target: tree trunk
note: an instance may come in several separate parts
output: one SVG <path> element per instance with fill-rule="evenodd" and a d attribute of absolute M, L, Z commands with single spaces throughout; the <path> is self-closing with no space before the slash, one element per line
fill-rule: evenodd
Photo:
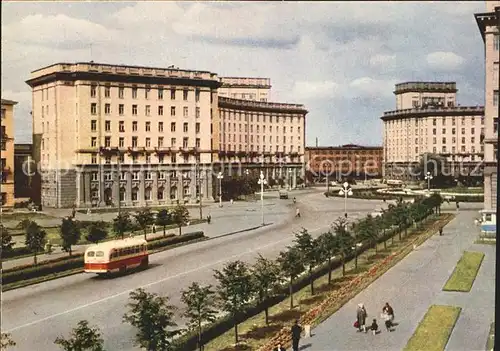
<path fill-rule="evenodd" d="M 311 295 L 314 295 L 314 280 L 313 278 L 312 265 L 309 269 L 310 286 L 311 290 Z"/>
<path fill-rule="evenodd" d="M 399 230 L 398 231 L 399 241 L 403 240 L 402 239 L 401 234 L 402 236 L 402 229 L 401 225 L 399 226 L 398 227 Z"/>
<path fill-rule="evenodd" d="M 183 235 L 182 234 L 182 225 L 179 225 L 179 236 Z"/>
<path fill-rule="evenodd" d="M 384 250 L 387 250 L 387 241 L 385 229 L 384 227 L 383 231 L 383 235 L 384 241 L 383 240 L 384 244 Z"/>
<path fill-rule="evenodd" d="M 269 323 L 269 310 L 266 304 L 265 311 L 265 324 L 268 325 Z"/>
<path fill-rule="evenodd" d="M 166 227 L 164 224 L 163 229 L 163 235 L 165 238 L 166 234 Z"/>
<path fill-rule="evenodd" d="M 124 238 L 124 231 L 122 231 L 121 236 L 122 241 Z"/>
<path fill-rule="evenodd" d="M 289 289 L 290 299 L 290 309 L 293 309 L 293 281 L 294 280 L 290 279 Z"/>
<path fill-rule="evenodd" d="M 37 263 L 37 252 L 35 249 L 34 254 L 34 265 L 38 264 Z"/>
<path fill-rule="evenodd" d="M 147 240 L 147 231 L 145 227 L 144 230 L 144 239 Z"/>
<path fill-rule="evenodd" d="M 355 244 L 355 269 L 356 271 L 358 268 L 358 254 L 357 245 Z"/>
<path fill-rule="evenodd" d="M 331 261 L 331 257 L 329 257 L 328 260 L 329 271 L 328 274 L 328 285 L 332 284 L 331 283 L 331 276 L 332 270 Z"/>
<path fill-rule="evenodd" d="M 72 249 L 70 244 L 69 249 L 69 255 L 71 258 L 72 254 Z"/>
<path fill-rule="evenodd" d="M 235 316 L 234 318 L 234 324 L 235 340 L 235 344 L 238 344 L 239 340 L 238 339 L 238 326 L 237 321 Z"/>
<path fill-rule="evenodd" d="M 202 343 L 202 336 L 201 321 L 198 321 L 198 341 L 199 351 L 202 351 L 203 346 Z"/>
<path fill-rule="evenodd" d="M 375 238 L 374 242 L 375 254 L 379 253 L 378 252 L 377 244 L 377 240 Z"/>
<path fill-rule="evenodd" d="M 342 255 L 342 275 L 344 278 L 345 274 L 345 257 L 343 253 Z"/>

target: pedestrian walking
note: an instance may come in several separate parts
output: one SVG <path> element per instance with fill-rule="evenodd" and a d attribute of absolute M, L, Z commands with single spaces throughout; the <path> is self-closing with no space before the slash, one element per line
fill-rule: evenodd
<path fill-rule="evenodd" d="M 371 328 L 373 335 L 377 335 L 376 334 L 378 330 L 378 325 L 376 319 L 373 319 L 372 323 Z"/>
<path fill-rule="evenodd" d="M 358 332 L 364 331 L 365 333 L 367 332 L 366 325 L 366 321 L 367 313 L 363 303 L 360 303 L 359 305 L 358 303 L 357 316 Z"/>
<path fill-rule="evenodd" d="M 292 343 L 293 351 L 298 351 L 299 349 L 299 343 L 301 335 L 302 329 L 300 325 L 298 324 L 298 320 L 295 320 L 295 322 L 293 326 L 291 328 L 292 339 Z"/>
<path fill-rule="evenodd" d="M 389 329 L 393 326 L 392 325 L 394 318 L 394 311 L 393 309 L 387 301 L 382 310 L 383 315 L 382 316 L 385 322 L 385 324 L 387 331 L 392 331 Z"/>
<path fill-rule="evenodd" d="M 439 231 L 439 235 L 442 236 L 443 234 L 443 227 L 440 227 Z"/>
<path fill-rule="evenodd" d="M 154 223 L 152 226 L 152 233 L 156 233 L 156 227 Z"/>
<path fill-rule="evenodd" d="M 211 215 L 208 215 L 207 218 L 207 223 L 210 224 L 211 222 Z"/>
<path fill-rule="evenodd" d="M 301 216 L 299 208 L 296 208 L 296 216 L 294 216 L 300 218 Z"/>
<path fill-rule="evenodd" d="M 458 212 L 459 208 L 459 201 L 456 201 L 456 209 Z"/>

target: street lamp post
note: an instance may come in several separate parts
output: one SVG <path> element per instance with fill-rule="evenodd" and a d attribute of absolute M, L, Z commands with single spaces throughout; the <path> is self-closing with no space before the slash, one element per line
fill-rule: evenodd
<path fill-rule="evenodd" d="M 293 173 L 292 169 L 289 169 L 288 171 L 288 175 L 289 191 L 293 190 L 292 189 L 292 171 Z"/>
<path fill-rule="evenodd" d="M 203 219 L 202 203 L 202 199 L 203 193 L 202 193 L 204 174 L 199 170 L 201 169 L 198 169 L 197 174 L 197 178 L 199 194 L 199 207 L 200 219 Z"/>
<path fill-rule="evenodd" d="M 324 170 L 325 168 L 326 178 L 326 191 L 328 195 L 329 192 L 329 175 L 330 171 L 329 167 L 325 167 Z"/>
<path fill-rule="evenodd" d="M 344 182 L 342 185 L 342 189 L 339 191 L 339 195 L 344 196 L 345 217 L 347 218 L 347 197 L 353 195 L 352 188 L 350 187 L 348 182 Z"/>
<path fill-rule="evenodd" d="M 222 172 L 219 172 L 217 176 L 217 179 L 219 179 L 219 207 L 222 207 L 222 182 L 223 176 Z"/>
<path fill-rule="evenodd" d="M 263 171 L 260 172 L 260 176 L 258 182 L 258 183 L 261 187 L 261 207 L 262 225 L 264 225 L 265 224 L 264 219 L 264 205 L 263 201 L 264 197 L 263 198 L 264 192 L 264 185 L 268 183 L 267 182 L 263 173 Z"/>
<path fill-rule="evenodd" d="M 428 187 L 428 192 L 430 192 L 430 180 L 434 178 L 433 177 L 430 172 L 427 172 L 426 176 L 425 177 L 426 181 L 427 179 Z"/>

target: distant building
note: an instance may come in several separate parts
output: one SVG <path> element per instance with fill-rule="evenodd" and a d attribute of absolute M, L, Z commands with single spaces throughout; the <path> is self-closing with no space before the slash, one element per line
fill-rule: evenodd
<path fill-rule="evenodd" d="M 457 90 L 455 82 L 404 82 L 396 85 L 394 93 L 396 97 L 396 110 L 385 112 L 381 118 L 384 126 L 383 138 L 384 152 L 384 177 L 388 179 L 410 179 L 415 177 L 413 170 L 420 165 L 422 154 L 435 154 L 443 156 L 447 162 L 446 166 L 452 174 L 463 175 L 473 172 L 477 175 L 481 175 L 481 164 L 484 153 L 482 142 L 484 135 L 484 106 L 461 106 L 456 104 L 456 96 Z"/>
<path fill-rule="evenodd" d="M 40 198 L 34 192 L 38 190 L 39 193 L 39 176 L 36 171 L 36 165 L 32 157 L 33 150 L 32 149 L 32 144 L 14 144 L 14 162 L 15 166 L 14 177 L 15 181 L 14 188 L 15 199 L 33 199 L 33 202 Z"/>
<path fill-rule="evenodd" d="M 497 206 L 497 174 L 498 152 L 498 118 L 500 113 L 499 92 L 500 87 L 499 76 L 500 29 L 498 25 L 500 18 L 500 1 L 486 1 L 486 13 L 474 14 L 484 43 L 485 63 L 485 113 L 484 154 L 484 185 L 485 189 L 484 204 L 484 210 L 496 210 Z"/>
<path fill-rule="evenodd" d="M 306 171 L 308 175 L 308 180 L 313 181 L 316 179 L 324 179 L 327 173 L 330 181 L 349 178 L 360 179 L 379 178 L 382 176 L 383 154 L 383 148 L 379 146 L 363 146 L 352 144 L 347 144 L 340 146 L 316 147 L 306 147 Z"/>
<path fill-rule="evenodd" d="M 1 203 L 2 207 L 14 207 L 14 126 L 14 107 L 17 103 L 16 101 L 1 99 L 1 131 L 0 138 L 1 160 L 0 164 L 1 174 Z"/>
<path fill-rule="evenodd" d="M 270 101 L 271 97 L 270 96 L 271 82 L 270 78 L 260 78 L 238 77 L 221 77 L 220 80 L 222 85 L 218 90 L 218 96 L 236 99 L 252 100 L 254 101 L 265 102 Z"/>

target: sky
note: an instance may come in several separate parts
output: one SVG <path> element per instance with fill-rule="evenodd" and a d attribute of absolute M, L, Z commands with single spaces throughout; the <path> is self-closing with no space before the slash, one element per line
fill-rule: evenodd
<path fill-rule="evenodd" d="M 395 109 L 394 84 L 407 81 L 456 81 L 459 90 L 457 101 L 462 105 L 484 105 L 484 47 L 473 13 L 485 12 L 485 2 L 293 2 L 42 2 L 2 2 L 1 12 L 2 28 L 2 54 L 1 97 L 19 102 L 15 111 L 15 143 L 31 143 L 31 92 L 26 82 L 31 71 L 54 63 L 91 61 L 105 63 L 165 67 L 173 65 L 183 69 L 206 70 L 225 76 L 271 77 L 271 101 L 304 104 L 309 112 L 306 119 L 306 146 L 314 146 L 318 137 L 319 146 L 338 145 L 353 143 L 363 145 L 381 145 L 383 126 L 380 117 L 386 111 Z"/>

